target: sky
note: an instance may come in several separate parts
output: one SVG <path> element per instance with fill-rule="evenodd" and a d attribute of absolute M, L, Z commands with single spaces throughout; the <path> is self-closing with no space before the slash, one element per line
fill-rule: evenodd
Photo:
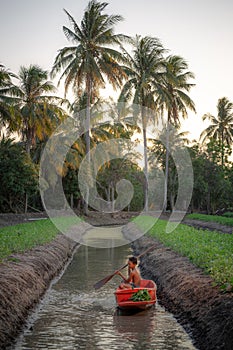
<path fill-rule="evenodd" d="M 183 131 L 189 131 L 191 139 L 198 139 L 201 131 L 209 124 L 202 122 L 202 115 L 208 112 L 216 116 L 217 112 L 216 106 L 218 99 L 224 96 L 233 101 L 233 0 L 142 0 L 110 0 L 106 11 L 110 14 L 121 14 L 125 20 L 117 25 L 116 32 L 134 36 L 138 34 L 142 36 L 149 35 L 160 39 L 165 49 L 169 50 L 169 54 L 181 55 L 188 63 L 190 69 L 195 75 L 195 87 L 190 91 L 190 96 L 195 103 L 197 114 L 189 112 L 189 118 L 181 124 Z M 0 50 L 0 61 L 3 65 L 14 73 L 18 73 L 20 66 L 28 66 L 32 64 L 37 64 L 45 69 L 50 70 L 59 49 L 71 44 L 66 38 L 62 29 L 63 25 L 69 26 L 67 15 L 63 12 L 64 7 L 74 18 L 78 24 L 81 20 L 88 2 L 84 0 L 0 0 Z M 110 91 L 105 91 L 106 96 Z"/>

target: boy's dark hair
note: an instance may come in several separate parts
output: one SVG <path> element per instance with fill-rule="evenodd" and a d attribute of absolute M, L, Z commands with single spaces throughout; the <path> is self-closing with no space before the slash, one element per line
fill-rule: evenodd
<path fill-rule="evenodd" d="M 130 261 L 136 265 L 137 265 L 137 258 L 133 256 L 129 258 L 129 262 Z"/>

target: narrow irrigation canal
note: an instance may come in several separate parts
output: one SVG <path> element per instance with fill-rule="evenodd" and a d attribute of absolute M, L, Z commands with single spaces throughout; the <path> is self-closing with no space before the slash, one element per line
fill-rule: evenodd
<path fill-rule="evenodd" d="M 31 325 L 19 338 L 14 348 L 18 350 L 51 349 L 57 350 L 92 349 L 108 350 L 115 349 L 140 350 L 163 349 L 195 349 L 189 337 L 175 319 L 158 304 L 154 308 L 131 315 L 122 315 L 116 310 L 115 298 L 113 293 L 120 281 L 120 277 L 116 276 L 103 287 L 95 292 L 92 285 L 103 277 L 111 273 L 124 264 L 131 253 L 129 245 L 125 245 L 112 248 L 100 248 L 81 245 L 75 253 L 72 261 L 60 279 L 52 285 L 34 316 Z M 119 242 L 121 238 L 120 228 L 112 228 Z M 95 239 L 95 231 L 87 236 L 88 241 Z M 106 229 L 103 229 L 102 238 L 97 238 L 99 242 L 106 239 L 105 235 Z M 98 237 L 101 231 L 98 227 Z"/>

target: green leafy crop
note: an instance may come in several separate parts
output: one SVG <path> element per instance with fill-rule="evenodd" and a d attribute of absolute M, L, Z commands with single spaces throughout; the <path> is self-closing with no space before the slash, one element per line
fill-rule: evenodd
<path fill-rule="evenodd" d="M 147 301 L 151 300 L 151 297 L 147 289 L 142 289 L 144 290 L 139 290 L 138 292 L 134 293 L 130 299 L 131 300 L 135 302 L 140 301 Z"/>

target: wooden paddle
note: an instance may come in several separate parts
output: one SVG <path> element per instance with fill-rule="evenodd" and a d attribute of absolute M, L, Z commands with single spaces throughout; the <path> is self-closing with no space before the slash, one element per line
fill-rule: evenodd
<path fill-rule="evenodd" d="M 104 285 L 115 275 L 120 271 L 129 265 L 127 264 L 129 263 L 127 263 L 110 275 L 107 276 L 96 283 L 95 283 L 93 287 L 97 290 L 98 289 L 102 287 Z M 145 251 L 139 255 L 138 254 L 137 259 L 141 257 L 147 253 L 155 248 L 156 244 L 155 244 L 149 248 Z"/>

